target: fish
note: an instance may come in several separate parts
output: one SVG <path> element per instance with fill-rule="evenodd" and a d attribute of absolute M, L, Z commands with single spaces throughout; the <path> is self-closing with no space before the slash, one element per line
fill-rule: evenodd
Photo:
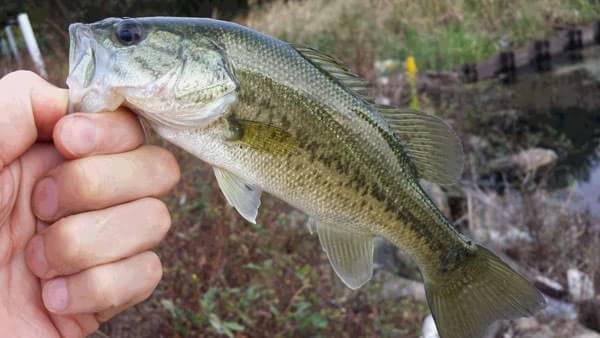
<path fill-rule="evenodd" d="M 530 316 L 545 306 L 544 296 L 526 279 L 489 250 L 457 231 L 421 187 L 420 180 L 446 185 L 455 184 L 461 176 L 464 158 L 461 142 L 450 126 L 440 118 L 420 111 L 377 104 L 369 95 L 367 83 L 336 58 L 309 47 L 286 42 L 235 23 L 203 18 L 148 17 L 144 18 L 109 18 L 93 23 L 75 23 L 69 26 L 70 41 L 68 86 L 71 111 L 93 112 L 112 111 L 121 105 L 127 107 L 160 136 L 210 165 L 227 202 L 250 222 L 255 223 L 263 191 L 275 196 L 309 215 L 308 230 L 317 236 L 337 276 L 351 289 L 358 289 L 371 279 L 373 272 L 374 237 L 383 237 L 406 252 L 418 265 L 424 281 L 427 302 L 441 338 L 481 338 L 494 320 Z"/>

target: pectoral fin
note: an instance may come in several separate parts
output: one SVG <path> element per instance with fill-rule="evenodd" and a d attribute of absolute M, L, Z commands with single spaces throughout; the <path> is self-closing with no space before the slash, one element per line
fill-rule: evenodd
<path fill-rule="evenodd" d="M 357 289 L 369 281 L 372 275 L 373 265 L 373 255 L 374 249 L 373 240 L 373 236 L 368 234 L 362 234 L 341 230 L 334 227 L 322 224 L 317 224 L 317 231 L 321 244 L 328 257 L 333 269 L 343 282 L 351 289 Z"/>
<path fill-rule="evenodd" d="M 256 219 L 259 207 L 261 203 L 260 198 L 262 190 L 258 187 L 246 182 L 240 178 L 225 170 L 220 168 L 214 167 L 215 176 L 220 187 L 227 201 L 231 205 L 247 220 L 252 223 L 256 223 Z"/>

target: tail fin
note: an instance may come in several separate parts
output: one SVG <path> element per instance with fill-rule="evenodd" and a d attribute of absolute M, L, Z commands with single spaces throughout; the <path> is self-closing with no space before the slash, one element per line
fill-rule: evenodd
<path fill-rule="evenodd" d="M 542 294 L 522 276 L 517 273 L 490 251 L 479 245 L 476 254 L 456 271 L 456 278 L 449 278 L 443 281 L 425 281 L 426 287 L 427 300 L 441 338 L 480 338 L 485 334 L 489 325 L 497 319 L 507 319 L 531 315 L 545 305 L 545 300 Z"/>

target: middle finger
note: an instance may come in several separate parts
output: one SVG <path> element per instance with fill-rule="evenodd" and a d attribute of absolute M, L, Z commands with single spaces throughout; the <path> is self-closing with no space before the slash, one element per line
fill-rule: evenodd
<path fill-rule="evenodd" d="M 166 235 L 171 223 L 169 213 L 164 203 L 157 199 L 145 198 L 139 200 L 97 211 L 88 212 L 66 217 L 45 229 L 31 240 L 28 245 L 26 258 L 31 271 L 37 276 L 43 279 L 47 279 L 62 275 L 69 275 L 99 265 L 116 261 L 150 249 L 156 245 Z"/>
<path fill-rule="evenodd" d="M 33 211 L 39 219 L 48 222 L 52 222 L 62 217 L 81 212 L 101 209 L 145 197 L 164 195 L 176 184 L 180 176 L 178 165 L 172 154 L 162 148 L 146 145 L 130 152 L 111 155 L 94 156 L 66 162 L 53 170 L 44 178 L 39 181 L 34 189 L 32 203 Z"/>

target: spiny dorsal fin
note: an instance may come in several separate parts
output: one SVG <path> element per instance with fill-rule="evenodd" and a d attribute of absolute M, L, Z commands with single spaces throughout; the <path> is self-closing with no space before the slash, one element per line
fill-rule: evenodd
<path fill-rule="evenodd" d="M 252 223 L 256 223 L 257 213 L 261 203 L 260 198 L 262 191 L 259 187 L 248 183 L 228 171 L 217 167 L 213 167 L 216 179 L 227 201 L 231 205 L 247 220 Z"/>
<path fill-rule="evenodd" d="M 456 183 L 462 173 L 464 160 L 464 156 L 460 140 L 454 131 L 442 120 L 432 115 L 410 109 L 403 109 L 375 104 L 376 109 L 383 115 L 397 135 L 404 149 L 413 161 L 420 177 L 435 183 L 445 185 Z"/>
<path fill-rule="evenodd" d="M 310 47 L 297 45 L 292 46 L 306 59 L 318 68 L 336 79 L 345 87 L 349 89 L 365 100 L 369 102 L 373 100 L 368 96 L 368 82 L 353 72 L 339 60 L 331 56 Z"/>
<path fill-rule="evenodd" d="M 342 230 L 335 226 L 319 223 L 317 223 L 316 228 L 323 250 L 325 251 L 334 270 L 340 279 L 351 289 L 358 289 L 372 278 L 373 258 L 374 247 L 372 235 L 358 233 Z"/>

